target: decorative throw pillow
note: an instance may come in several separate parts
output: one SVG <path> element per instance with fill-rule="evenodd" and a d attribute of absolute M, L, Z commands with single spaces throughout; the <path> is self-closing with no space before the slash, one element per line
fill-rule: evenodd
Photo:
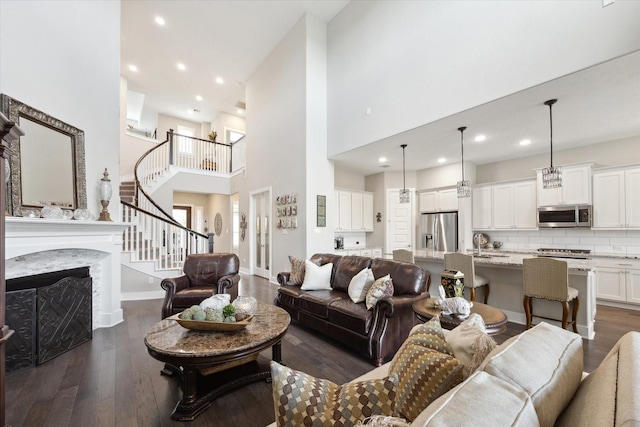
<path fill-rule="evenodd" d="M 347 383 L 341 386 L 327 380 L 319 379 L 307 374 L 292 369 L 271 361 L 272 385 L 276 423 L 279 427 L 288 426 L 353 426 L 373 415 L 393 415 L 398 378 L 394 375 L 379 379 Z"/>
<path fill-rule="evenodd" d="M 290 282 L 296 285 L 301 285 L 303 282 L 305 274 L 305 259 L 297 258 L 289 255 L 289 259 L 291 263 L 291 267 Z M 320 260 L 318 259 L 317 261 L 312 261 L 317 265 L 319 265 Z"/>
<path fill-rule="evenodd" d="M 405 341 L 405 343 L 409 343 L 417 345 L 437 351 L 441 353 L 450 355 L 455 357 L 453 350 L 449 343 L 448 343 L 438 317 L 434 317 L 426 323 L 420 324 L 414 327 Z"/>
<path fill-rule="evenodd" d="M 331 262 L 324 265 L 319 266 L 308 260 L 305 260 L 305 273 L 303 282 L 300 290 L 331 290 L 331 284 L 330 282 L 333 265 Z"/>
<path fill-rule="evenodd" d="M 469 318 L 462 323 L 447 334 L 446 341 L 451 347 L 454 357 L 464 364 L 463 375 L 465 379 L 471 375 L 487 356 L 497 345 L 494 339 L 486 334 L 484 321 L 480 315 L 476 313 L 472 313 Z"/>
<path fill-rule="evenodd" d="M 378 279 L 372 284 L 367 293 L 365 300 L 367 309 L 370 310 L 374 307 L 381 298 L 385 296 L 392 296 L 394 291 L 392 280 L 389 274 Z"/>
<path fill-rule="evenodd" d="M 348 287 L 348 294 L 354 303 L 359 303 L 365 301 L 366 297 L 368 291 L 375 281 L 372 270 L 369 268 L 365 268 L 362 270 L 352 278 Z"/>
<path fill-rule="evenodd" d="M 450 354 L 443 353 L 433 349 L 431 346 L 448 348 L 441 331 L 437 333 L 440 326 L 439 318 L 436 317 L 427 323 L 428 327 L 419 329 L 408 337 L 390 363 L 389 373 L 398 375 L 398 389 L 394 416 L 401 416 L 412 422 L 429 404 L 461 382 L 463 365 Z M 424 345 L 426 335 L 430 336 L 430 347 Z M 429 334 L 425 332 L 437 332 L 434 334 Z"/>

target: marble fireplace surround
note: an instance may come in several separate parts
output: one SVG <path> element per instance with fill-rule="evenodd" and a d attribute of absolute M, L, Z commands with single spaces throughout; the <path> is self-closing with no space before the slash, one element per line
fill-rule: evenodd
<path fill-rule="evenodd" d="M 93 329 L 113 326 L 123 321 L 123 314 L 121 306 L 121 266 L 122 234 L 128 223 L 104 222 L 89 221 L 36 219 L 13 217 L 6 217 L 5 258 L 5 274 L 7 279 L 80 267 L 89 266 L 93 284 L 92 290 L 93 304 Z"/>

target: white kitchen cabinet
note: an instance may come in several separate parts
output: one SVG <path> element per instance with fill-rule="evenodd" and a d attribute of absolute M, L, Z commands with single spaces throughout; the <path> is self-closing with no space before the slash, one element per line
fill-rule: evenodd
<path fill-rule="evenodd" d="M 514 216 L 514 228 L 521 229 L 537 229 L 537 200 L 536 196 L 537 192 L 535 181 L 527 181 L 525 182 L 518 182 L 513 184 L 514 188 L 513 206 Z"/>
<path fill-rule="evenodd" d="M 336 231 L 373 231 L 373 193 L 338 190 L 336 193 L 337 207 L 336 224 Z"/>
<path fill-rule="evenodd" d="M 492 188 L 488 186 L 486 187 L 472 188 L 472 216 L 473 228 L 478 230 L 485 229 L 491 229 L 492 225 Z"/>
<path fill-rule="evenodd" d="M 373 198 L 373 194 L 367 193 L 363 193 L 363 220 L 362 222 L 364 231 L 374 231 L 374 219 Z"/>
<path fill-rule="evenodd" d="M 364 249 L 360 251 L 360 256 L 369 257 L 373 256 L 372 255 L 372 250 L 370 249 Z"/>
<path fill-rule="evenodd" d="M 493 229 L 497 230 L 508 229 L 537 229 L 536 214 L 537 210 L 536 203 L 536 181 L 522 181 L 475 188 L 473 190 L 473 229 Z"/>
<path fill-rule="evenodd" d="M 352 215 L 351 202 L 352 200 L 350 192 L 342 191 L 336 191 L 336 200 L 338 201 L 337 214 L 336 230 L 343 231 L 349 231 L 352 229 L 351 220 Z"/>
<path fill-rule="evenodd" d="M 612 301 L 640 304 L 640 270 L 636 269 L 615 268 L 607 267 L 596 267 L 597 298 Z"/>
<path fill-rule="evenodd" d="M 503 184 L 492 186 L 492 229 L 509 229 L 514 228 L 514 211 L 513 207 L 514 199 L 514 195 L 513 184 Z"/>
<path fill-rule="evenodd" d="M 362 193 L 351 193 L 351 230 L 363 230 L 363 197 Z"/>
<path fill-rule="evenodd" d="M 562 187 L 550 189 L 544 189 L 542 185 L 542 170 L 537 170 L 537 194 L 538 206 L 555 206 L 560 205 L 591 204 L 591 163 L 586 165 L 564 166 L 560 167 L 562 175 Z"/>
<path fill-rule="evenodd" d="M 640 168 L 599 172 L 593 173 L 593 228 L 640 228 Z"/>
<path fill-rule="evenodd" d="M 458 211 L 458 201 L 456 188 L 424 192 L 419 194 L 419 207 L 421 213 L 430 212 L 435 212 Z"/>
<path fill-rule="evenodd" d="M 626 284 L 624 274 L 624 270 L 621 269 L 600 267 L 595 269 L 597 292 L 597 298 L 615 301 L 619 301 L 626 302 Z"/>
<path fill-rule="evenodd" d="M 373 248 L 371 252 L 372 252 L 371 257 L 374 258 L 382 258 L 382 248 Z"/>

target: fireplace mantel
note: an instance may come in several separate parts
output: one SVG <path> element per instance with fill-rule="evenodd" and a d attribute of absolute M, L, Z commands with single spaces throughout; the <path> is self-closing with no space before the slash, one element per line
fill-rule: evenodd
<path fill-rule="evenodd" d="M 6 265 L 5 270 L 7 279 L 75 267 L 90 266 L 94 284 L 94 323 L 93 328 L 110 327 L 123 321 L 123 315 L 121 307 L 121 267 L 122 233 L 128 227 L 128 223 L 67 220 L 56 220 L 37 218 L 6 217 L 5 255 Z"/>

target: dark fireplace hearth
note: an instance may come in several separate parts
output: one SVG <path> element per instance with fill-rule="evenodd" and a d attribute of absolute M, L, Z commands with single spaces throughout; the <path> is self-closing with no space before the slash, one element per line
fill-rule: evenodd
<path fill-rule="evenodd" d="M 23 277 L 7 280 L 6 305 L 6 322 L 16 333 L 6 344 L 6 372 L 10 373 L 44 363 L 92 338 L 92 284 L 88 266 L 74 269 Z"/>

